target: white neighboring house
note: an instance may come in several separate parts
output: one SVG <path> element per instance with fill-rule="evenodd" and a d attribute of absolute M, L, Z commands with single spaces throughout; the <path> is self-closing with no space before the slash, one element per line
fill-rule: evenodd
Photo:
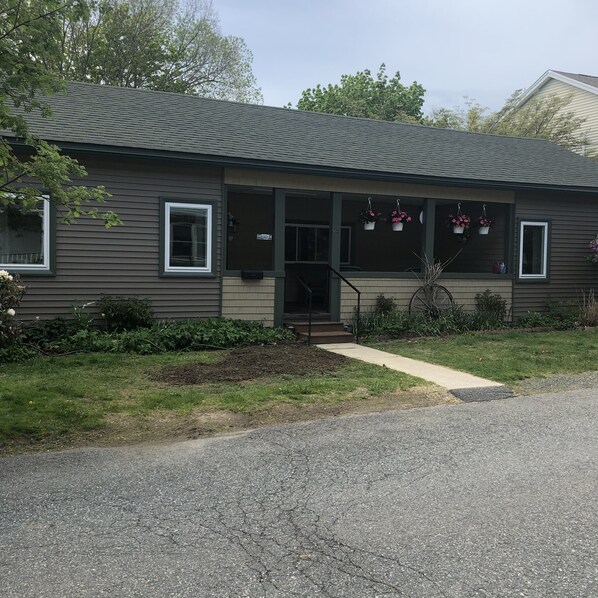
<path fill-rule="evenodd" d="M 520 107 L 533 98 L 539 99 L 554 95 L 561 96 L 571 95 L 572 100 L 565 110 L 574 112 L 576 116 L 586 119 L 583 127 L 587 137 L 587 144 L 581 153 L 589 154 L 598 152 L 598 76 L 585 75 L 553 70 L 548 70 L 532 85 L 526 89 L 517 103 Z"/>

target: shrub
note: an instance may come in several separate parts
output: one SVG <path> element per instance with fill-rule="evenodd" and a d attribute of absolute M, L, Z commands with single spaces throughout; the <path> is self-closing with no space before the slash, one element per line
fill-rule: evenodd
<path fill-rule="evenodd" d="M 148 328 L 152 325 L 154 317 L 152 308 L 149 300 L 133 297 L 120 297 L 104 296 L 97 303 L 99 309 L 106 325 L 106 330 L 111 332 L 118 331 L 126 331 L 135 330 L 141 328 Z"/>
<path fill-rule="evenodd" d="M 87 326 L 82 324 L 81 320 L 75 319 L 70 320 L 60 317 L 49 320 L 38 320 L 24 327 L 22 337 L 24 342 L 36 347 L 43 351 L 66 351 L 70 345 L 70 340 L 72 336 Z"/>
<path fill-rule="evenodd" d="M 390 337 L 399 337 L 405 334 L 410 330 L 411 324 L 411 318 L 407 312 L 394 311 L 384 318 L 381 322 L 380 331 L 379 333 Z"/>
<path fill-rule="evenodd" d="M 15 341 L 5 346 L 0 346 L 0 363 L 4 363 L 21 362 L 26 361 L 36 356 L 38 353 L 35 349 L 19 341 Z"/>
<path fill-rule="evenodd" d="M 476 313 L 481 316 L 494 320 L 498 322 L 503 322 L 507 314 L 507 300 L 497 293 L 493 293 L 490 289 L 486 289 L 483 293 L 477 293 L 475 299 Z"/>
<path fill-rule="evenodd" d="M 563 327 L 568 328 L 576 326 L 579 321 L 580 313 L 579 305 L 572 302 L 563 301 L 545 300 L 546 310 L 546 314 L 549 318 L 551 320 Z"/>
<path fill-rule="evenodd" d="M 377 315 L 384 316 L 388 315 L 396 310 L 396 305 L 394 299 L 385 297 L 383 294 L 379 294 L 376 298 L 375 302 L 374 311 Z"/>
<path fill-rule="evenodd" d="M 537 327 L 544 328 L 552 328 L 557 330 L 561 330 L 573 328 L 577 325 L 577 318 L 572 317 L 566 318 L 558 315 L 547 313 L 529 312 L 524 316 L 518 318 L 514 324 L 515 327 L 522 328 L 533 328 Z"/>
<path fill-rule="evenodd" d="M 378 336 L 384 336 L 392 338 L 397 338 L 410 333 L 423 336 L 433 336 L 464 332 L 477 329 L 474 316 L 465 312 L 461 306 L 454 306 L 449 309 L 441 312 L 437 317 L 432 318 L 426 314 L 411 315 L 407 312 L 395 311 L 383 317 L 374 311 L 364 313 L 361 319 L 360 335 L 373 337 Z M 356 326 L 355 318 L 352 325 Z"/>
<path fill-rule="evenodd" d="M 480 329 L 489 329 L 501 326 L 505 320 L 507 312 L 507 301 L 499 293 L 493 293 L 490 289 L 486 289 L 483 293 L 476 294 L 475 299 L 476 307 L 475 328 Z"/>
<path fill-rule="evenodd" d="M 20 279 L 18 275 L 10 275 L 6 270 L 0 270 L 0 347 L 7 346 L 17 341 L 20 333 L 20 326 L 18 320 L 15 319 L 17 309 L 27 288 L 20 284 Z"/>
<path fill-rule="evenodd" d="M 475 329 L 474 320 L 473 316 L 465 312 L 461 306 L 454 306 L 441 312 L 438 316 L 433 318 L 425 314 L 419 314 L 413 317 L 410 324 L 410 331 L 421 336 L 436 336 L 466 332 Z"/>
<path fill-rule="evenodd" d="M 240 321 L 216 318 L 208 320 L 196 321 L 161 322 L 151 327 L 119 332 L 109 332 L 80 327 L 76 321 L 59 319 L 37 323 L 29 329 L 29 340 L 43 351 L 60 353 L 70 351 L 91 352 L 151 354 L 176 351 L 194 351 L 210 349 L 218 349 L 257 344 L 270 344 L 294 338 L 291 332 L 284 329 L 266 328 L 260 322 Z"/>

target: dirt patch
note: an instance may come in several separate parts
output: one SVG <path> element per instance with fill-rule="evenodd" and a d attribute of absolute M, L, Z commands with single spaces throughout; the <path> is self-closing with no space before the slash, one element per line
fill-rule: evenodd
<path fill-rule="evenodd" d="M 166 366 L 149 375 L 153 380 L 176 385 L 199 385 L 209 383 L 245 381 L 282 375 L 295 375 L 318 374 L 333 371 L 350 361 L 345 357 L 315 348 L 296 344 L 283 344 L 274 346 L 258 346 L 233 349 L 221 360 L 215 363 L 195 363 L 173 366 Z"/>
<path fill-rule="evenodd" d="M 462 403 L 443 389 L 434 385 L 419 387 L 402 392 L 364 399 L 351 399 L 331 404 L 313 403 L 292 404 L 284 403 L 270 406 L 262 411 L 251 413 L 235 412 L 223 410 L 205 411 L 197 408 L 188 414 L 164 413 L 160 416 L 156 412 L 150 416 L 136 416 L 121 414 L 114 414 L 106 417 L 107 428 L 93 440 L 96 444 L 105 445 L 142 444 L 147 443 L 154 444 L 207 437 L 244 431 L 269 425 L 318 420 L 323 418 L 407 409 L 419 408 Z"/>
<path fill-rule="evenodd" d="M 323 418 L 446 405 L 462 403 L 442 388 L 432 385 L 377 397 L 351 399 L 330 404 L 314 403 L 284 403 L 265 407 L 261 412 L 243 413 L 222 410 L 205 411 L 197 408 L 190 413 L 155 411 L 148 415 L 133 415 L 121 413 L 105 415 L 105 428 L 50 441 L 30 442 L 15 442 L 0 451 L 0 457 L 16 454 L 61 450 L 95 446 L 124 446 L 137 445 L 147 447 L 187 440 L 241 432 L 269 425 L 318 420 Z"/>

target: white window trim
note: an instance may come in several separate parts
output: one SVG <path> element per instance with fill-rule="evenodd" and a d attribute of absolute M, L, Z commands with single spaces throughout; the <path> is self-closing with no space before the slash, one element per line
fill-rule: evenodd
<path fill-rule="evenodd" d="M 532 221 L 524 221 L 520 221 L 519 240 L 519 278 L 525 280 L 540 280 L 547 279 L 548 275 L 548 222 Z M 523 274 L 523 238 L 524 228 L 527 226 L 543 227 L 542 263 L 542 273 L 538 274 Z"/>
<path fill-rule="evenodd" d="M 165 201 L 164 220 L 164 273 L 212 273 L 212 204 L 181 203 Z M 181 208 L 202 210 L 206 212 L 206 267 L 170 266 L 170 220 L 171 208 Z"/>
<path fill-rule="evenodd" d="M 50 272 L 50 236 L 51 232 L 50 221 L 50 203 L 48 194 L 40 197 L 43 201 L 42 226 L 43 237 L 42 242 L 42 247 L 44 259 L 43 264 L 26 264 L 4 263 L 0 263 L 0 269 L 5 269 L 24 273 L 29 272 Z"/>

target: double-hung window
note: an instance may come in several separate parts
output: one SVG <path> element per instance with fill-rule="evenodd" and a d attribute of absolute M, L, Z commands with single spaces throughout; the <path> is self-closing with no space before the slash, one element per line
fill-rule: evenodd
<path fill-rule="evenodd" d="M 208 204 L 167 202 L 164 205 L 164 273 L 197 274 L 212 273 L 212 206 Z"/>
<path fill-rule="evenodd" d="M 50 272 L 50 205 L 47 197 L 42 197 L 35 208 L 24 211 L 13 205 L 0 206 L 0 269 L 6 269 L 23 273 Z"/>
<path fill-rule="evenodd" d="M 548 222 L 526 221 L 521 221 L 519 235 L 519 278 L 525 280 L 540 280 L 547 279 L 548 275 L 548 248 L 549 226 Z"/>

